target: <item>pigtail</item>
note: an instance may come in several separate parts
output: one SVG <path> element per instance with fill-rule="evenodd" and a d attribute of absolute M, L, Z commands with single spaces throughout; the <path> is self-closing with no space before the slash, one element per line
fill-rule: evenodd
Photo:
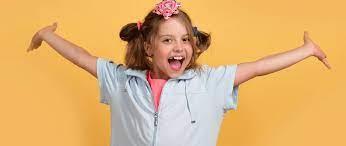
<path fill-rule="evenodd" d="M 138 29 L 138 27 L 137 23 L 130 23 L 124 26 L 123 26 L 121 30 L 119 35 L 120 37 L 123 41 L 127 41 L 127 48 L 125 58 L 125 62 L 126 66 L 133 69 L 137 69 L 142 70 L 150 68 L 151 63 L 149 59 L 145 56 L 147 56 L 144 48 L 144 38 L 142 33 L 142 29 Z"/>
<path fill-rule="evenodd" d="M 139 31 L 136 23 L 130 23 L 126 25 L 122 27 L 122 28 L 119 34 L 120 38 L 124 41 L 130 42 L 132 40 L 136 38 L 140 35 L 140 31 Z"/>
<path fill-rule="evenodd" d="M 196 38 L 196 45 L 200 50 L 201 52 L 199 53 L 201 53 L 207 50 L 209 47 L 211 43 L 211 38 L 210 34 L 206 33 L 202 31 L 196 29 L 198 28 L 194 27 L 193 30 L 194 31 L 194 35 Z"/>

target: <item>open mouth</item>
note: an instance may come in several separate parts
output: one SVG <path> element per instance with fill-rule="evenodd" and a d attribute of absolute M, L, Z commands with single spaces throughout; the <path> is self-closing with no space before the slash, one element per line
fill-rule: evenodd
<path fill-rule="evenodd" d="M 170 66 L 172 69 L 177 71 L 180 70 L 185 59 L 185 57 L 181 56 L 173 56 L 175 57 L 170 57 L 169 56 L 168 61 L 170 65 Z"/>

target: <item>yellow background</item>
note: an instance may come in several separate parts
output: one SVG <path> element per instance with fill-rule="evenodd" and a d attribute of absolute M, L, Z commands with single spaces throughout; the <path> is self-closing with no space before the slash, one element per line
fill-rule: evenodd
<path fill-rule="evenodd" d="M 262 0 L 258 1 L 240 0 L 224 0 L 220 1 L 202 0 L 181 0 L 183 9 L 189 13 L 194 23 L 199 29 L 212 33 L 212 44 L 208 51 L 200 58 L 199 62 L 212 65 L 231 64 L 252 61 L 268 55 L 293 49 L 303 44 L 303 31 L 308 30 L 311 37 L 327 54 L 332 70 L 328 70 L 323 64 L 313 57 L 308 58 L 291 67 L 269 75 L 258 77 L 240 85 L 239 94 L 239 109 L 228 113 L 224 120 L 218 142 L 218 146 L 306 146 L 310 145 L 321 146 L 346 146 L 346 128 L 345 70 L 346 46 L 346 19 L 345 0 L 284 0 Z M 123 62 L 124 44 L 117 36 L 122 25 L 142 19 L 158 0 L 128 0 L 124 1 L 110 0 L 99 1 L 93 0 L 61 0 L 57 1 L 37 0 L 0 0 L 0 36 L 1 96 L 0 109 L 0 146 L 104 146 L 109 145 L 110 135 L 110 109 L 99 102 L 99 91 L 96 79 L 63 58 L 45 43 L 39 49 L 29 53 L 25 51 L 34 33 L 41 28 L 57 21 L 59 25 L 56 33 L 88 50 L 93 55 L 112 59 L 118 62 Z"/>

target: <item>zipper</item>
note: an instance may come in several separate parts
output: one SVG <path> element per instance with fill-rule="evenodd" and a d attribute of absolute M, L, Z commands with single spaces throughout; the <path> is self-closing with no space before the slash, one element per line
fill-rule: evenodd
<path fill-rule="evenodd" d="M 158 112 L 155 107 L 155 102 L 154 102 L 153 103 L 154 114 L 153 115 L 154 121 L 153 125 L 154 123 L 154 131 L 153 135 L 152 146 L 155 146 L 156 138 L 157 129 L 158 121 Z M 145 82 L 149 88 L 150 96 L 153 100 L 154 101 L 154 98 L 153 98 L 152 94 L 152 90 L 150 85 L 148 81 L 145 79 Z M 159 102 L 160 104 L 161 99 Z"/>
<path fill-rule="evenodd" d="M 158 112 L 155 112 L 154 115 L 154 126 L 157 127 L 158 123 Z"/>
<path fill-rule="evenodd" d="M 156 144 L 156 138 L 158 123 L 158 110 L 156 110 L 155 106 L 155 102 L 154 104 L 154 112 L 155 110 L 153 117 L 154 115 L 154 128 L 153 141 L 152 146 L 155 146 Z M 159 104 L 161 100 L 162 99 L 160 99 Z"/>
<path fill-rule="evenodd" d="M 156 146 L 156 137 L 158 126 L 158 116 L 160 109 L 161 106 L 160 106 L 162 98 L 161 97 L 163 96 L 161 96 L 166 86 L 170 79 L 168 80 L 167 80 L 161 91 L 160 99 L 159 101 L 158 108 L 156 111 L 155 106 L 155 102 L 154 105 L 154 111 L 155 111 L 153 116 L 154 118 L 154 129 L 153 142 L 152 146 Z M 147 80 L 147 82 L 150 88 L 150 92 L 152 96 L 152 91 L 150 86 L 148 82 Z"/>
<path fill-rule="evenodd" d="M 151 145 L 155 146 L 156 142 L 156 135 L 157 131 L 158 119 L 158 113 L 159 112 L 155 111 L 154 116 L 154 131 L 153 140 L 153 144 Z"/>

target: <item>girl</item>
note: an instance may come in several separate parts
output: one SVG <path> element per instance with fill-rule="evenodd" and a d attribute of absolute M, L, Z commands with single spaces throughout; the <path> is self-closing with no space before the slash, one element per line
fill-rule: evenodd
<path fill-rule="evenodd" d="M 43 28 L 34 35 L 27 51 L 37 49 L 43 41 L 47 43 L 60 54 L 70 61 L 88 72 L 98 79 L 100 90 L 100 102 L 110 105 L 111 111 L 111 146 L 147 146 L 151 145 L 166 146 L 209 146 L 216 145 L 219 130 L 224 114 L 229 110 L 237 108 L 239 85 L 255 77 L 275 72 L 288 67 L 310 56 L 316 57 L 330 69 L 325 53 L 310 39 L 307 32 L 304 33 L 304 44 L 297 48 L 281 53 L 273 55 L 251 62 L 215 67 L 210 67 L 206 65 L 198 65 L 196 61 L 199 55 L 205 51 L 210 45 L 210 35 L 192 26 L 189 16 L 179 8 L 181 4 L 171 0 L 163 0 L 146 16 L 144 22 L 130 23 L 124 26 L 120 32 L 120 38 L 128 42 L 126 48 L 125 65 L 115 63 L 110 60 L 92 55 L 82 48 L 66 40 L 54 33 L 57 27 L 57 23 Z"/>

